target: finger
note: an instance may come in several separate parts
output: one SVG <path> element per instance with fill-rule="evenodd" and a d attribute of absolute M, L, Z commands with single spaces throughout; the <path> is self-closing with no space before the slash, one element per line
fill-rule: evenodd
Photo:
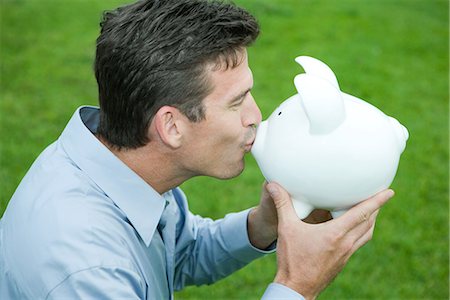
<path fill-rule="evenodd" d="M 372 239 L 375 227 L 375 222 L 374 222 L 369 230 L 357 240 L 354 244 L 352 248 L 351 253 L 353 253 L 359 249 Z"/>
<path fill-rule="evenodd" d="M 299 220 L 295 212 L 292 202 L 291 198 L 287 192 L 279 185 L 273 182 L 269 182 L 266 186 L 268 192 L 273 200 L 275 207 L 277 211 L 279 225 L 281 223 L 285 223 L 295 222 Z"/>
<path fill-rule="evenodd" d="M 332 220 L 336 225 L 342 226 L 341 230 L 344 232 L 348 232 L 360 224 L 366 222 L 375 211 L 385 204 L 388 200 L 394 196 L 394 192 L 392 190 L 388 189 L 377 194 L 353 207 L 343 215 L 339 218 Z"/>
<path fill-rule="evenodd" d="M 375 223 L 379 210 L 377 210 L 365 221 L 359 224 L 347 233 L 348 237 L 350 238 L 356 242 L 357 241 L 367 234 L 371 230 Z"/>
<path fill-rule="evenodd" d="M 266 181 L 264 181 L 262 185 L 262 195 L 263 197 L 267 197 L 270 196 L 270 195 L 267 190 L 267 186 L 268 182 Z"/>

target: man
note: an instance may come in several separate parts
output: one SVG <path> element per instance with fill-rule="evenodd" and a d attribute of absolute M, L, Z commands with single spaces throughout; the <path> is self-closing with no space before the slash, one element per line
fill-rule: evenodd
<path fill-rule="evenodd" d="M 238 176 L 244 168 L 244 155 L 250 151 L 255 135 L 255 127 L 261 120 L 261 114 L 251 94 L 253 80 L 248 64 L 246 48 L 255 40 L 259 32 L 258 24 L 250 14 L 234 5 L 217 2 L 182 0 L 147 0 L 128 5 L 105 14 L 97 44 L 95 72 L 99 88 L 100 109 L 84 106 L 77 110 L 57 141 L 48 147 L 35 162 L 12 197 L 0 224 L 0 299 L 167 299 L 173 297 L 173 291 L 188 285 L 211 283 L 230 274 L 255 259 L 277 248 L 278 270 L 273 283 L 266 289 L 263 298 L 314 299 L 339 272 L 353 253 L 371 238 L 378 209 L 392 196 L 392 191 L 386 191 L 360 204 L 338 219 L 315 225 L 306 224 L 296 217 L 288 193 L 275 183 L 265 184 L 259 206 L 215 221 L 192 215 L 189 211 L 186 198 L 178 186 L 191 177 L 205 175 L 223 179 Z"/>

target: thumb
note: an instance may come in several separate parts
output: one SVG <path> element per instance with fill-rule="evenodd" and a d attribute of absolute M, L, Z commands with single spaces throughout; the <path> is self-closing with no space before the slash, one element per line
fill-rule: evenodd
<path fill-rule="evenodd" d="M 279 223 L 286 223 L 298 221 L 299 219 L 294 209 L 290 195 L 281 186 L 273 182 L 271 182 L 266 185 L 266 189 L 272 198 L 277 211 L 277 214 Z"/>

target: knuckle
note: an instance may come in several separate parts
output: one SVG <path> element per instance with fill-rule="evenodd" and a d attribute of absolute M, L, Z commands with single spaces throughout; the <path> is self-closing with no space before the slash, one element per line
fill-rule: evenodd
<path fill-rule="evenodd" d="M 363 209 L 362 208 L 359 212 L 358 218 L 360 222 L 361 223 L 362 223 L 368 220 L 368 216 L 369 218 L 367 211 Z"/>
<path fill-rule="evenodd" d="M 291 200 L 287 197 L 282 196 L 284 195 L 278 195 L 277 197 L 273 198 L 275 207 L 279 210 L 289 205 L 292 205 L 288 202 Z"/>
<path fill-rule="evenodd" d="M 329 244 L 336 245 L 340 243 L 345 236 L 345 233 L 341 231 L 334 229 L 336 230 L 330 230 L 326 236 L 326 238 L 329 243 Z"/>
<path fill-rule="evenodd" d="M 342 240 L 346 238 L 345 237 L 347 236 L 347 231 L 343 230 L 340 230 L 336 229 L 334 234 L 336 239 L 337 239 L 337 243 L 338 242 Z"/>
<path fill-rule="evenodd" d="M 346 254 L 350 253 L 353 248 L 354 242 L 350 240 L 347 240 L 342 243 L 342 249 L 345 254 Z"/>

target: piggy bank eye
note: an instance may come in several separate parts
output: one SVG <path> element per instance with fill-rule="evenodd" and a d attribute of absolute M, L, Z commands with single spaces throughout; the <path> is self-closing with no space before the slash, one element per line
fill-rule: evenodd
<path fill-rule="evenodd" d="M 281 110 L 278 114 L 278 116 L 282 114 Z"/>

